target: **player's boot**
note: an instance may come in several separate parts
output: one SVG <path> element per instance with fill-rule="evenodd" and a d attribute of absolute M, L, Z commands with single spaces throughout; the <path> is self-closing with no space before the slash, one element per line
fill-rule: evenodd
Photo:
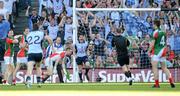
<path fill-rule="evenodd" d="M 129 83 L 129 85 L 132 85 L 133 80 L 130 80 Z"/>
<path fill-rule="evenodd" d="M 12 85 L 16 86 L 14 85 L 16 85 L 16 80 L 13 80 Z"/>
<path fill-rule="evenodd" d="M 133 79 L 131 77 L 129 80 L 129 85 L 131 86 L 133 82 Z"/>
<path fill-rule="evenodd" d="M 10 85 L 10 84 L 6 82 L 7 83 L 3 83 L 3 85 Z"/>
<path fill-rule="evenodd" d="M 16 86 L 16 83 L 12 83 L 12 86 Z"/>
<path fill-rule="evenodd" d="M 171 88 L 175 88 L 175 84 L 173 83 L 169 84 L 171 85 Z"/>
<path fill-rule="evenodd" d="M 6 80 L 2 80 L 2 84 L 5 85 L 10 85 Z"/>
<path fill-rule="evenodd" d="M 83 83 L 83 80 L 80 80 L 80 83 Z"/>
<path fill-rule="evenodd" d="M 89 83 L 89 76 L 87 75 L 85 75 L 87 80 L 88 80 Z"/>
<path fill-rule="evenodd" d="M 158 84 L 156 87 L 155 83 L 152 87 L 153 88 L 160 88 L 160 86 Z"/>

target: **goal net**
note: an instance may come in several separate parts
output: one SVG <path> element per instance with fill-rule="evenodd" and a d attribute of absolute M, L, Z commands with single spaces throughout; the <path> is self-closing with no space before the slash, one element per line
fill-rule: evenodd
<path fill-rule="evenodd" d="M 161 23 L 161 28 L 167 35 L 166 41 L 162 41 L 162 43 L 168 42 L 167 43 L 168 50 L 166 58 L 166 64 L 175 80 L 175 82 L 180 82 L 180 66 L 180 42 L 179 13 L 178 9 L 173 9 L 151 8 L 74 8 L 74 33 L 75 31 L 74 40 L 74 45 L 76 42 L 79 34 L 84 34 L 89 44 L 89 49 L 90 53 L 88 59 L 91 66 L 90 74 L 90 82 L 125 82 L 128 80 L 123 73 L 121 67 L 118 63 L 116 58 L 117 58 L 116 50 L 112 47 L 111 43 L 112 39 L 116 32 L 118 28 L 122 28 L 124 32 L 123 35 L 128 38 L 130 42 L 130 46 L 128 48 L 130 59 L 130 65 L 132 72 L 132 76 L 136 82 L 153 82 L 153 74 L 151 68 L 151 59 L 148 55 L 148 50 L 150 43 L 151 35 L 154 30 L 153 27 L 153 22 L 155 19 L 159 19 Z M 159 78 L 160 82 L 167 82 L 168 80 L 164 72 L 160 68 L 159 73 Z M 77 66 L 74 62 L 74 70 L 73 76 L 77 77 L 74 82 L 78 81 L 77 71 L 75 67 L 77 68 Z M 158 67 L 161 68 L 161 64 L 159 64 Z M 85 76 L 84 78 L 85 82 L 86 80 Z"/>

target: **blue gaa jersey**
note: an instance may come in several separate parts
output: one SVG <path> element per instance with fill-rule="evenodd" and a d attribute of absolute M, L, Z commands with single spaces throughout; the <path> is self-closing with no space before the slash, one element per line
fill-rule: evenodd
<path fill-rule="evenodd" d="M 88 43 L 86 42 L 82 42 L 84 43 L 76 43 L 75 47 L 76 49 L 77 57 L 82 57 L 87 56 L 86 49 L 87 51 Z"/>
<path fill-rule="evenodd" d="M 28 54 L 33 53 L 42 53 L 43 51 L 41 45 L 41 43 L 44 37 L 44 32 L 40 31 L 34 31 L 30 32 L 27 36 L 26 41 L 27 42 L 29 47 L 28 52 Z"/>

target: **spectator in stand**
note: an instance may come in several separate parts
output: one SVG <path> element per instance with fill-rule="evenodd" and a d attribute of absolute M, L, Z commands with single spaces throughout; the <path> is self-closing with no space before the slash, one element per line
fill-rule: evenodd
<path fill-rule="evenodd" d="M 59 26 L 55 23 L 55 19 L 53 17 L 50 21 L 50 24 L 47 29 L 48 29 L 48 33 L 52 40 L 55 40 L 57 36 L 59 30 Z"/>
<path fill-rule="evenodd" d="M 174 50 L 174 44 L 175 46 L 174 41 L 175 43 L 174 39 L 174 35 L 175 36 L 171 30 L 166 30 L 167 34 L 166 32 L 167 37 L 166 41 L 168 46 L 169 45 L 171 48 L 171 50 Z"/>
<path fill-rule="evenodd" d="M 174 67 L 180 67 L 180 54 L 176 56 L 175 60 Z"/>
<path fill-rule="evenodd" d="M 117 11 L 112 11 L 110 14 L 110 16 L 111 20 L 115 23 L 116 27 L 120 26 L 120 21 L 121 17 L 119 12 Z"/>
<path fill-rule="evenodd" d="M 0 0 L 4 2 L 4 7 L 7 11 L 7 14 L 6 15 L 8 20 L 9 20 L 11 28 L 12 28 L 16 27 L 13 25 L 13 21 L 14 21 L 12 12 L 13 10 L 13 5 L 16 0 Z M 8 13 L 9 16 L 7 16 Z"/>
<path fill-rule="evenodd" d="M 82 1 L 81 0 L 77 0 L 76 3 L 76 7 L 78 8 L 82 8 L 83 6 L 82 5 Z"/>
<path fill-rule="evenodd" d="M 97 32 L 95 39 L 93 40 L 94 42 L 94 46 L 95 58 L 97 67 L 104 67 L 105 61 L 104 63 L 105 59 L 105 49 L 106 51 L 105 47 L 106 49 L 106 44 L 107 44 L 111 43 L 106 40 L 100 37 L 102 36 L 98 33 Z"/>
<path fill-rule="evenodd" d="M 150 68 L 151 66 L 150 59 L 148 55 L 149 42 L 145 41 L 144 40 L 141 44 L 140 51 L 140 68 Z"/>
<path fill-rule="evenodd" d="M 174 63 L 175 53 L 172 51 L 170 45 L 167 45 L 167 59 L 171 64 L 172 62 L 172 66 Z"/>
<path fill-rule="evenodd" d="M 148 34 L 151 34 L 153 31 L 153 26 L 152 17 L 151 16 L 147 16 L 146 20 L 149 25 L 148 26 Z"/>
<path fill-rule="evenodd" d="M 95 30 L 91 29 L 96 25 L 96 17 L 93 13 L 89 12 L 86 14 L 84 11 L 84 14 L 82 14 L 78 13 L 79 18 L 82 18 L 78 20 L 78 34 L 84 34 L 88 41 L 91 41 L 92 37 L 92 34 L 94 34 Z M 91 18 L 90 20 L 88 19 Z"/>
<path fill-rule="evenodd" d="M 26 14 L 25 14 L 28 18 L 28 25 L 30 30 L 34 29 L 33 28 L 33 24 L 38 23 L 38 22 L 40 19 L 40 17 L 37 13 L 37 12 L 36 8 L 32 8 L 32 11 L 30 15 L 29 13 L 30 7 L 29 5 L 26 11 Z"/>
<path fill-rule="evenodd" d="M 4 15 L 3 16 L 3 18 L 8 20 L 9 16 L 6 8 L 4 8 L 4 2 L 2 1 L 0 1 L 0 14 Z"/>
<path fill-rule="evenodd" d="M 4 8 L 7 10 L 8 14 L 12 14 L 13 3 L 17 0 L 0 0 L 1 1 L 5 2 L 4 3 Z"/>
<path fill-rule="evenodd" d="M 64 32 L 65 30 L 64 35 L 64 39 L 66 42 L 69 37 L 72 38 L 73 34 L 73 30 L 72 26 L 73 28 L 72 23 L 72 18 L 70 17 L 63 16 L 63 17 L 59 25 L 60 27 L 64 27 Z"/>
<path fill-rule="evenodd" d="M 176 34 L 180 29 L 180 22 L 179 24 L 180 20 L 180 17 L 179 19 L 180 14 L 179 14 L 176 12 L 169 12 L 168 15 L 170 15 L 168 19 L 169 19 L 170 27 L 170 28 L 172 31 L 173 32 Z"/>
<path fill-rule="evenodd" d="M 113 37 L 115 36 L 116 28 L 110 27 L 112 28 L 110 32 L 108 34 L 106 38 L 106 40 L 109 40 L 107 41 L 112 42 Z M 111 53 L 112 49 L 112 44 L 111 43 L 107 45 L 108 51 L 108 53 Z"/>
<path fill-rule="evenodd" d="M 90 0 L 88 0 L 84 2 L 83 5 L 84 8 L 92 8 L 93 5 L 92 4 Z"/>
<path fill-rule="evenodd" d="M 48 25 L 49 27 L 49 22 L 48 17 L 47 10 L 44 9 L 41 13 L 40 22 L 39 20 L 40 26 L 40 30 L 45 31 L 45 33 L 47 33 Z"/>
<path fill-rule="evenodd" d="M 124 0 L 125 1 L 125 5 L 130 8 L 133 7 L 135 5 L 135 2 L 136 0 Z M 137 1 L 138 1 L 138 0 Z"/>
<path fill-rule="evenodd" d="M 39 15 L 41 15 L 42 10 L 45 9 L 46 9 L 48 13 L 51 13 L 52 8 L 53 10 L 53 6 L 52 2 L 53 4 L 52 0 L 39 0 Z"/>
<path fill-rule="evenodd" d="M 0 14 L 0 39 L 2 40 L 6 38 L 8 33 L 10 29 L 10 23 L 6 20 L 3 19 L 4 14 Z"/>
<path fill-rule="evenodd" d="M 64 3 L 63 5 L 63 0 L 52 0 L 53 11 L 54 13 L 59 15 L 62 11 L 63 13 Z"/>

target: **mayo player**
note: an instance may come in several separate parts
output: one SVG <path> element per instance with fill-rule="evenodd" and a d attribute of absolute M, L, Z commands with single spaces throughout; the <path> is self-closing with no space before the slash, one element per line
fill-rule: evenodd
<path fill-rule="evenodd" d="M 48 68 L 48 72 L 49 72 L 47 76 L 44 78 L 43 83 L 48 79 L 51 74 L 52 76 L 53 71 L 52 73 L 53 67 L 53 62 L 52 61 L 56 62 L 55 63 L 54 67 L 55 65 L 55 68 L 58 64 L 58 63 L 62 64 L 63 71 L 66 76 L 67 79 L 69 79 L 69 73 L 66 69 L 65 64 L 66 57 L 73 55 L 72 54 L 72 50 L 70 48 L 66 48 L 65 51 L 61 51 L 58 53 L 51 54 L 46 60 L 45 63 L 46 61 L 46 65 Z M 56 68 L 53 69 L 56 70 Z"/>
<path fill-rule="evenodd" d="M 7 66 L 6 69 L 4 76 L 3 84 L 10 85 L 8 83 L 10 75 L 13 73 L 14 67 L 14 63 L 13 59 L 14 53 L 14 44 L 18 43 L 18 42 L 17 38 L 20 36 L 13 36 L 14 34 L 13 30 L 10 30 L 8 34 L 8 37 L 6 38 L 5 51 L 6 49 L 4 56 L 4 61 Z"/>
<path fill-rule="evenodd" d="M 29 28 L 26 28 L 23 34 L 23 35 L 18 38 L 19 40 L 19 45 L 20 49 L 17 54 L 17 58 L 16 67 L 13 73 L 13 83 L 12 81 L 13 85 L 16 85 L 16 74 L 19 69 L 20 69 L 22 63 L 23 64 L 27 64 L 27 50 L 28 50 L 26 45 L 25 47 L 25 43 L 26 37 L 29 32 Z"/>
<path fill-rule="evenodd" d="M 41 72 L 40 63 L 42 59 L 43 53 L 42 53 L 43 51 L 41 45 L 41 43 L 43 39 L 47 39 L 50 44 L 52 44 L 52 41 L 50 37 L 46 35 L 47 36 L 44 36 L 44 32 L 40 31 L 38 31 L 39 29 L 39 27 L 37 23 L 36 22 L 33 26 L 33 31 L 28 34 L 26 40 L 26 41 L 28 45 L 28 56 L 27 71 L 26 75 L 27 75 L 26 81 L 26 85 L 29 89 L 31 86 L 31 77 L 33 69 L 33 66 L 36 65 L 36 69 L 37 73 L 36 72 L 37 78 L 37 82 L 40 88 L 41 79 L 40 76 L 41 76 Z"/>
<path fill-rule="evenodd" d="M 151 58 L 152 70 L 154 74 L 155 85 L 154 83 L 153 88 L 160 88 L 158 76 L 159 72 L 158 74 L 158 66 L 157 68 L 159 61 L 161 65 L 161 68 L 166 75 L 168 77 L 171 88 L 175 88 L 175 84 L 174 83 L 173 78 L 169 70 L 168 68 L 167 70 L 167 65 L 165 64 L 166 60 L 166 56 L 165 58 L 167 50 L 166 39 L 166 34 L 165 32 L 161 30 L 160 26 L 160 22 L 159 20 L 155 20 L 154 22 L 154 26 L 155 30 L 153 33 L 153 39 L 150 45 L 149 52 L 150 53 L 151 51 L 152 55 Z"/>

